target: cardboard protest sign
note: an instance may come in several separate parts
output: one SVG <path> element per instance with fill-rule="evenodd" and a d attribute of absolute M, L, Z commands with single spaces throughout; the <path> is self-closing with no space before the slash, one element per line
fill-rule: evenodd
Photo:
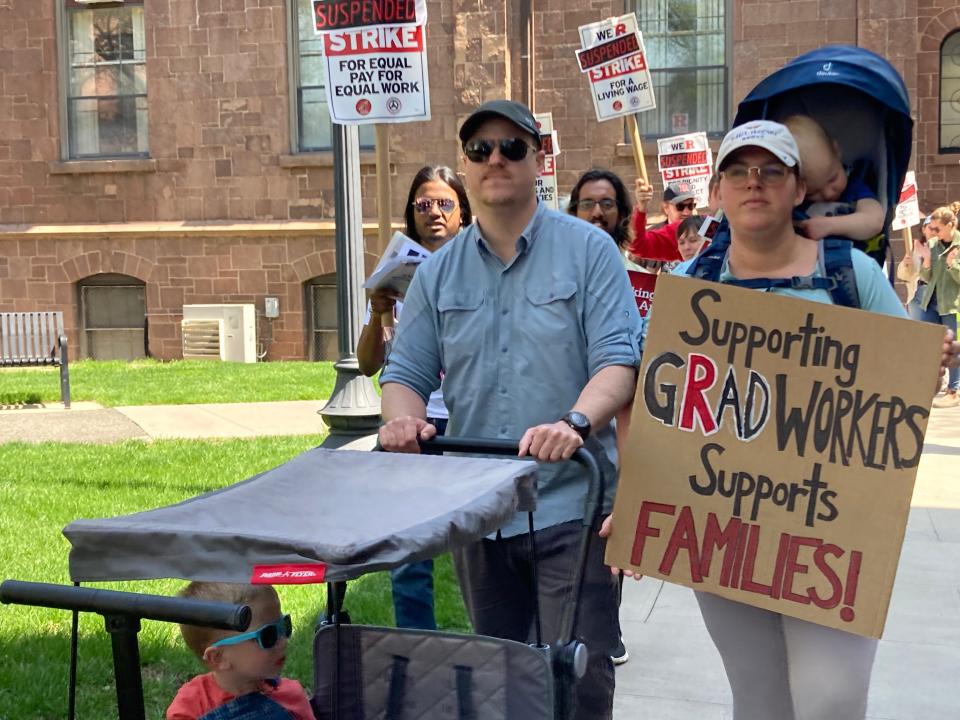
<path fill-rule="evenodd" d="M 891 224 L 891 230 L 899 230 L 919 224 L 921 219 L 918 201 L 918 190 L 914 171 L 907 171 L 904 182 Z"/>
<path fill-rule="evenodd" d="M 628 270 L 628 275 L 634 292 L 635 298 L 641 317 L 646 317 L 652 305 L 656 283 L 658 278 L 658 274 L 639 270 Z"/>
<path fill-rule="evenodd" d="M 941 354 L 942 327 L 678 276 L 664 276 L 657 281 L 657 310 L 652 312 L 606 555 L 607 563 L 801 619 L 875 638 L 882 633 L 898 560 Z M 890 372 L 900 367 L 911 367 L 910 373 Z"/>
<path fill-rule="evenodd" d="M 313 0 L 316 32 L 365 28 L 384 25 L 425 25 L 427 17 L 426 0 Z"/>
<path fill-rule="evenodd" d="M 430 119 L 429 85 L 424 26 L 378 26 L 373 28 L 322 33 L 326 68 L 326 92 L 328 107 L 333 121 L 346 124 L 395 123 Z"/>
<path fill-rule="evenodd" d="M 543 172 L 539 175 L 536 181 L 536 187 L 537 197 L 553 210 L 559 210 L 557 190 L 555 158 L 559 153 L 559 147 L 557 142 L 552 120 L 552 113 L 537 113 L 534 117 L 539 129 L 542 147 L 545 153 Z"/>
<path fill-rule="evenodd" d="M 588 74 L 594 106 L 598 120 L 602 121 L 655 108 L 656 102 L 641 35 L 637 27 L 635 14 L 631 13 L 579 27 L 582 49 L 576 54 L 582 71 Z"/>
<path fill-rule="evenodd" d="M 712 166 L 713 160 L 706 133 L 699 132 L 658 139 L 658 165 L 665 187 L 671 187 L 680 192 L 696 192 L 697 207 L 708 206 L 709 181 L 713 171 Z"/>

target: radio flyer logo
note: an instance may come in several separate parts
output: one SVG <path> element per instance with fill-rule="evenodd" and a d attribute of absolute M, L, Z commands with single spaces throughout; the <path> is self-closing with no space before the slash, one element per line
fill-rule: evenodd
<path fill-rule="evenodd" d="M 386 107 L 388 111 L 392 114 L 397 114 L 400 110 L 402 106 L 400 99 L 394 96 L 389 98 L 386 102 Z"/>
<path fill-rule="evenodd" d="M 364 98 L 357 101 L 356 106 L 356 110 L 360 115 L 365 116 L 370 113 L 372 108 L 372 104 L 369 100 Z"/>

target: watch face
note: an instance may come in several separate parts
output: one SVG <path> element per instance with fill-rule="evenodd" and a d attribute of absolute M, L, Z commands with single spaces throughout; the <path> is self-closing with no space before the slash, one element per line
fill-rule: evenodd
<path fill-rule="evenodd" d="M 568 423 L 571 427 L 583 436 L 589 433 L 590 427 L 590 421 L 586 416 L 578 412 L 570 412 L 564 417 L 564 421 Z"/>

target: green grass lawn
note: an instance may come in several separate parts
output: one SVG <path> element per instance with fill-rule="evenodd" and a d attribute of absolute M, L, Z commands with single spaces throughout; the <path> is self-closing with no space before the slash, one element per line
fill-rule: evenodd
<path fill-rule="evenodd" d="M 336 373 L 331 362 L 272 362 L 252 364 L 198 361 L 159 361 L 147 359 L 134 361 L 104 361 L 82 360 L 70 364 L 71 399 L 75 401 L 93 401 L 108 407 L 135 405 L 252 402 L 267 401 L 324 399 L 332 394 Z M 0 404 L 8 405 L 60 401 L 59 368 L 33 368 L 25 369 L 3 368 L 0 372 Z"/>
<path fill-rule="evenodd" d="M 130 441 L 113 445 L 45 444 L 0 444 L 0 547 L 4 547 L 0 578 L 62 583 L 69 582 L 67 561 L 69 546 L 60 529 L 76 518 L 113 516 L 161 506 L 241 480 L 285 461 L 320 442 L 321 436 L 220 441 Z M 3 605 L 0 614 L 0 720 L 60 719 L 66 715 L 70 614 L 63 611 Z M 179 685 L 203 669 L 181 642 L 176 625 L 146 621 L 139 637 L 148 719 L 160 719 Z M 77 718 L 81 720 L 98 720 L 117 716 L 110 641 L 99 615 L 81 615 Z M 315 618 L 325 605 L 324 586 L 278 586 L 284 609 L 292 614 L 295 628 L 284 674 L 312 687 L 311 633 Z M 379 572 L 350 583 L 346 604 L 355 623 L 393 624 L 388 575 Z M 448 556 L 436 563 L 437 621 L 445 628 L 467 630 L 467 621 Z M 96 587 L 171 595 L 185 584 L 176 579 L 144 582 L 104 583 Z"/>

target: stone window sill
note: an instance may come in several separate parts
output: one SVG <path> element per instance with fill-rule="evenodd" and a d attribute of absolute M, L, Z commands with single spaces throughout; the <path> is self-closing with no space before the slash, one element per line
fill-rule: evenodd
<path fill-rule="evenodd" d="M 332 151 L 322 151 L 317 152 L 280 155 L 278 161 L 280 167 L 292 168 L 311 167 L 316 167 L 333 168 L 333 155 Z M 372 151 L 360 150 L 360 166 L 376 166 L 376 153 Z"/>
<path fill-rule="evenodd" d="M 156 172 L 157 166 L 157 160 L 148 158 L 85 160 L 57 161 L 48 163 L 49 173 L 56 175 L 70 175 L 108 173 L 137 173 Z"/>
<path fill-rule="evenodd" d="M 940 153 L 932 156 L 932 164 L 937 165 L 955 165 L 960 164 L 960 153 Z"/>

